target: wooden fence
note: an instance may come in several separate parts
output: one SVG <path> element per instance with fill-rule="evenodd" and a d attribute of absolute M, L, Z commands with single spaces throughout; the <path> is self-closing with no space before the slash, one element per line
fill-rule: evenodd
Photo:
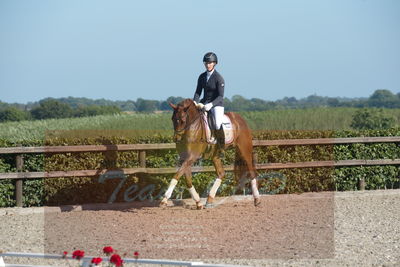
<path fill-rule="evenodd" d="M 104 145 L 55 146 L 33 147 L 16 147 L 0 148 L 0 154 L 12 154 L 16 155 L 16 173 L 0 173 L 0 179 L 16 179 L 15 196 L 16 194 L 16 205 L 22 207 L 23 183 L 23 179 L 44 178 L 71 177 L 84 177 L 101 175 L 109 170 L 87 170 L 65 171 L 33 172 L 22 172 L 23 168 L 23 154 L 36 153 L 65 153 L 88 152 L 127 151 L 137 151 L 139 160 L 139 168 L 127 168 L 121 169 L 124 174 L 139 174 L 143 173 L 152 174 L 169 174 L 177 172 L 177 167 L 165 168 L 146 168 L 146 151 L 151 150 L 173 149 L 177 148 L 174 143 L 162 143 L 158 144 L 128 144 Z M 345 144 L 358 143 L 400 143 L 400 136 L 392 137 L 369 137 L 345 138 L 296 139 L 272 140 L 253 140 L 253 147 L 262 146 L 323 145 Z M 298 162 L 294 163 L 273 163 L 257 164 L 257 157 L 256 154 L 254 158 L 256 170 L 263 170 L 297 168 L 324 167 L 351 166 L 393 165 L 400 165 L 400 159 L 359 160 L 323 161 Z M 215 171 L 213 166 L 206 166 L 202 167 L 192 167 L 193 172 L 211 172 Z M 232 171 L 234 167 L 230 165 L 224 167 L 226 171 Z M 362 179 L 360 182 L 360 188 L 364 189 L 365 183 Z"/>

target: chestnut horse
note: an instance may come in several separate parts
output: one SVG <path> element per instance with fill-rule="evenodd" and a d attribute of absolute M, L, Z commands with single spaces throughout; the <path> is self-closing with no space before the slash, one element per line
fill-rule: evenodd
<path fill-rule="evenodd" d="M 191 167 L 194 162 L 201 158 L 211 158 L 218 176 L 215 181 L 209 193 L 207 200 L 206 207 L 211 207 L 217 191 L 225 176 L 222 162 L 219 156 L 223 150 L 231 146 L 236 147 L 236 156 L 234 170 L 236 181 L 242 178 L 250 178 L 254 200 L 254 205 L 257 206 L 261 203 L 257 185 L 256 173 L 252 158 L 253 149 L 251 132 L 244 119 L 238 114 L 230 112 L 226 114 L 230 118 L 234 135 L 233 140 L 229 145 L 221 146 L 209 144 L 206 140 L 206 133 L 205 124 L 203 118 L 204 111 L 197 108 L 193 100 L 186 99 L 176 105 L 169 103 L 173 110 L 172 118 L 174 129 L 174 141 L 176 142 L 177 150 L 180 156 L 181 165 L 171 181 L 168 189 L 165 194 L 159 206 L 165 206 L 181 176 L 185 175 L 189 191 L 198 209 L 203 208 L 200 198 L 192 183 L 192 174 Z"/>

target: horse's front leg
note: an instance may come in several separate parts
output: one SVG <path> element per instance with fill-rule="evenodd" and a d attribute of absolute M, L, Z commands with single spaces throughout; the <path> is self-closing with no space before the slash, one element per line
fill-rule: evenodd
<path fill-rule="evenodd" d="M 187 186 L 191 195 L 192 199 L 195 201 L 197 210 L 198 209 L 203 209 L 203 205 L 200 200 L 200 197 L 193 185 L 192 182 L 192 175 L 191 164 L 186 170 L 185 175 L 187 183 Z"/>
<path fill-rule="evenodd" d="M 190 169 L 190 167 L 194 161 L 192 159 L 188 159 L 184 161 L 181 166 L 178 170 L 173 179 L 171 180 L 168 188 L 164 195 L 164 196 L 160 204 L 160 206 L 166 206 L 169 198 L 170 198 L 172 194 L 174 189 L 178 182 L 181 176 L 187 172 L 187 169 Z"/>

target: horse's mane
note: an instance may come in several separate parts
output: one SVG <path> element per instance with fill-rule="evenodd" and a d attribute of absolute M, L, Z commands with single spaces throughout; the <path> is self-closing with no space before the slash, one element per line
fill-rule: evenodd
<path fill-rule="evenodd" d="M 179 106 L 183 106 L 181 107 L 187 108 L 191 106 L 194 106 L 194 101 L 192 99 L 188 98 L 183 100 L 177 105 Z"/>
<path fill-rule="evenodd" d="M 186 110 L 186 112 L 189 112 L 193 114 L 201 112 L 196 108 L 196 107 L 193 100 L 189 98 L 182 100 L 178 105 Z"/>
<path fill-rule="evenodd" d="M 180 107 L 184 109 L 186 113 L 188 113 L 191 120 L 199 118 L 201 115 L 201 110 L 197 108 L 193 100 L 189 98 L 182 100 L 179 104 L 178 102 L 178 107 Z"/>

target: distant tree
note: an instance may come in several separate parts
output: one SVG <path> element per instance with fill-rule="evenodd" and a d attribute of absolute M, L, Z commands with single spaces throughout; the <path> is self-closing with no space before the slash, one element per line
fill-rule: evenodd
<path fill-rule="evenodd" d="M 0 110 L 7 108 L 9 105 L 8 103 L 2 102 L 0 99 Z"/>
<path fill-rule="evenodd" d="M 284 97 L 283 99 L 277 100 L 274 102 L 269 102 L 268 105 L 269 110 L 275 106 L 289 107 L 294 108 L 292 107 L 297 107 L 301 104 L 300 103 L 295 97 Z"/>
<path fill-rule="evenodd" d="M 265 102 L 264 100 L 257 98 L 252 98 L 251 100 L 250 98 L 251 110 L 255 111 L 259 111 L 266 110 L 267 108 L 266 100 Z"/>
<path fill-rule="evenodd" d="M 368 108 L 370 109 L 363 109 L 356 112 L 352 118 L 351 127 L 355 129 L 361 130 L 376 129 L 385 129 L 390 128 L 395 126 L 395 118 L 391 116 L 384 113 L 382 109 L 374 109 Z"/>
<path fill-rule="evenodd" d="M 251 110 L 251 104 L 249 100 L 240 95 L 234 95 L 232 98 L 231 105 L 232 111 L 246 111 Z"/>
<path fill-rule="evenodd" d="M 172 97 L 168 97 L 166 101 L 169 102 L 174 103 L 172 104 L 177 104 L 183 101 L 185 99 L 181 97 L 176 97 L 170 96 Z"/>
<path fill-rule="evenodd" d="M 400 107 L 400 101 L 399 97 L 394 94 L 390 91 L 386 89 L 381 89 L 377 90 L 372 94 L 368 100 L 368 105 L 371 107 L 382 107 L 393 108 Z"/>
<path fill-rule="evenodd" d="M 103 105 L 101 106 L 108 105 L 110 102 L 110 100 L 107 100 L 103 98 L 99 99 L 96 99 L 94 103 L 94 104 L 99 105 Z"/>
<path fill-rule="evenodd" d="M 338 99 L 336 98 L 328 98 L 327 102 L 328 106 L 332 107 L 336 107 L 340 106 L 340 103 Z"/>
<path fill-rule="evenodd" d="M 28 112 L 22 110 L 14 107 L 8 107 L 6 108 L 1 110 L 0 113 L 0 122 L 15 121 L 17 121 L 28 120 L 29 118 L 30 117 Z"/>
<path fill-rule="evenodd" d="M 162 101 L 160 105 L 160 109 L 163 110 L 171 110 L 171 108 L 169 104 L 170 103 L 175 104 L 179 103 L 185 99 L 181 97 L 176 97 L 170 96 L 172 97 L 168 97 L 166 101 Z"/>
<path fill-rule="evenodd" d="M 297 103 L 298 102 L 296 98 L 294 97 L 285 97 L 288 104 L 292 105 Z"/>
<path fill-rule="evenodd" d="M 326 99 L 324 97 L 318 96 L 315 94 L 313 94 L 304 99 L 307 106 L 312 107 L 322 106 L 326 105 Z"/>
<path fill-rule="evenodd" d="M 123 102 L 119 105 L 116 105 L 123 111 L 136 111 L 137 109 L 135 101 L 131 100 L 126 100 L 128 101 Z"/>
<path fill-rule="evenodd" d="M 93 116 L 111 114 L 117 114 L 121 113 L 121 109 L 115 106 L 104 106 L 92 105 L 90 106 L 78 107 L 74 112 L 74 116 L 77 117 L 82 117 Z"/>
<path fill-rule="evenodd" d="M 61 102 L 54 99 L 47 99 L 44 101 L 40 101 L 40 106 L 35 108 L 31 110 L 31 114 L 33 118 L 38 119 L 59 118 L 63 118 L 72 117 L 73 113 L 72 109 L 68 104 L 62 103 Z"/>
<path fill-rule="evenodd" d="M 155 100 L 147 100 L 140 98 L 138 98 L 136 102 L 137 107 L 137 111 L 144 112 L 153 112 L 159 109 L 159 101 Z"/>
<path fill-rule="evenodd" d="M 226 97 L 225 96 L 224 101 L 225 112 L 229 112 L 232 111 L 232 104 L 230 99 Z"/>

